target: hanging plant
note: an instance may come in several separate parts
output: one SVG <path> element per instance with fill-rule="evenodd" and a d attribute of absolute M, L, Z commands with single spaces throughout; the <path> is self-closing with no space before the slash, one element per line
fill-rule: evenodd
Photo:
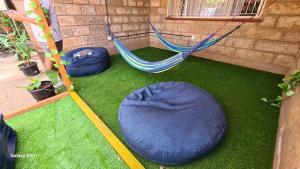
<path fill-rule="evenodd" d="M 294 72 L 289 76 L 290 77 L 284 78 L 282 83 L 278 84 L 278 86 L 282 91 L 284 96 L 289 97 L 295 95 L 295 91 L 298 86 L 300 86 L 300 70 L 298 70 Z M 277 96 L 276 98 L 272 99 L 262 98 L 262 102 L 263 101 L 271 105 L 271 106 L 280 107 L 283 98 L 281 97 L 283 96 Z"/>
<path fill-rule="evenodd" d="M 51 25 L 50 14 L 48 9 L 44 7 L 42 7 L 43 12 L 45 16 L 48 26 L 50 26 Z"/>
<path fill-rule="evenodd" d="M 45 28 L 47 25 L 43 24 L 43 15 L 44 14 L 46 21 L 48 25 L 49 26 L 51 25 L 51 21 L 50 17 L 49 10 L 43 7 L 41 7 L 43 13 L 42 15 L 36 15 L 34 19 L 41 30 L 43 30 L 44 34 L 42 38 L 48 41 L 53 37 L 52 34 L 51 30 L 47 32 L 46 33 Z M 46 57 L 47 57 L 52 60 L 55 64 L 53 64 L 54 67 L 59 68 L 59 67 L 70 63 L 67 62 L 62 60 L 59 62 L 53 57 L 60 57 L 65 54 L 62 52 L 59 53 L 56 49 L 54 50 L 52 50 L 48 53 L 46 53 Z M 33 0 L 31 0 L 29 5 L 31 9 L 28 12 L 27 10 L 27 14 L 30 14 L 35 13 L 35 14 L 39 13 L 37 7 L 38 7 L 37 3 Z M 70 85 L 70 90 L 73 90 L 74 88 L 72 84 L 68 84 Z"/>
<path fill-rule="evenodd" d="M 48 58 L 54 62 L 56 62 L 55 58 L 53 56 L 58 54 L 59 55 L 61 56 L 65 54 L 62 52 L 59 53 L 57 50 L 51 50 L 51 52 L 47 53 L 46 52 L 46 57 Z M 44 7 L 41 7 L 45 17 L 46 21 L 49 27 L 51 25 L 50 14 L 48 9 Z M 34 19 L 36 20 L 37 24 L 42 30 L 46 28 L 45 27 L 42 22 L 42 16 L 40 15 L 36 15 Z M 31 9 L 25 13 L 30 14 L 36 13 L 33 11 L 36 10 L 37 6 L 37 4 L 32 0 L 31 1 L 29 5 Z M 52 33 L 50 32 L 47 33 L 49 34 L 46 34 L 42 37 L 41 38 L 45 40 L 52 37 Z M 57 63 L 53 64 L 54 67 L 58 68 L 60 64 L 64 65 L 69 64 L 64 61 L 59 62 L 61 63 Z"/>

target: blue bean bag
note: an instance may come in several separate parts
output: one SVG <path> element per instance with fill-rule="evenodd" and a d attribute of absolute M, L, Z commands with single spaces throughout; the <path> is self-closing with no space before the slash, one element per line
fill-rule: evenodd
<path fill-rule="evenodd" d="M 62 58 L 64 60 L 70 63 L 66 65 L 66 69 L 69 75 L 72 76 L 84 76 L 91 75 L 103 72 L 104 71 L 110 67 L 110 63 L 109 56 L 107 49 L 98 47 L 83 47 L 71 51 L 65 54 Z M 74 57 L 74 54 L 86 49 L 89 49 L 93 51 L 91 55 L 88 55 L 80 57 Z"/>
<path fill-rule="evenodd" d="M 135 91 L 126 97 L 121 104 L 119 111 L 119 123 L 121 131 L 127 143 L 135 152 L 148 159 L 155 162 L 166 165 L 178 165 L 188 163 L 198 158 L 203 156 L 214 149 L 220 142 L 224 136 L 227 124 L 225 116 L 219 104 L 209 93 L 204 90 L 187 83 L 179 82 L 165 82 L 151 85 L 150 85 Z"/>

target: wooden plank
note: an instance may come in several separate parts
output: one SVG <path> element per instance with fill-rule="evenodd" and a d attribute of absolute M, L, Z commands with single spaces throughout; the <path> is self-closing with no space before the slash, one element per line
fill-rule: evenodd
<path fill-rule="evenodd" d="M 41 17 L 42 21 L 41 19 L 40 23 L 43 27 L 43 32 L 46 38 L 48 46 L 51 51 L 57 51 L 56 45 L 54 40 L 52 36 L 46 36 L 49 35 L 51 33 L 50 29 L 48 25 L 44 14 L 40 4 L 40 0 L 31 0 L 36 3 L 36 7 L 34 10 L 35 14 L 36 14 Z M 55 60 L 59 67 L 58 68 L 59 71 L 62 77 L 64 83 L 68 90 L 69 92 L 71 89 L 71 82 L 67 73 L 65 69 L 64 65 L 61 64 L 60 54 L 58 53 L 54 54 L 53 55 L 53 56 Z"/>
<path fill-rule="evenodd" d="M 64 97 L 69 95 L 69 92 L 65 92 L 65 93 L 60 94 L 52 97 L 35 103 L 27 106 L 18 110 L 14 111 L 15 112 L 4 113 L 3 115 L 5 120 L 7 120 L 17 116 L 23 114 L 32 110 L 37 109 L 41 107 L 54 102 L 59 100 Z"/>
<path fill-rule="evenodd" d="M 120 156 L 128 166 L 132 169 L 144 169 L 143 165 L 137 160 L 134 156 L 122 143 L 113 133 L 105 124 L 91 109 L 81 98 L 76 92 L 71 92 L 70 94 L 73 99 L 77 104 L 84 112 L 86 115 L 100 132 L 101 132 L 106 139 Z"/>

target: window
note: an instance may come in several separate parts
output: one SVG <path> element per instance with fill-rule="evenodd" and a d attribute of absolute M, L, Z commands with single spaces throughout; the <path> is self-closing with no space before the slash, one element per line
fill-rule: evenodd
<path fill-rule="evenodd" d="M 178 18 L 231 18 L 235 16 L 240 19 L 243 18 L 248 18 L 259 14 L 265 1 L 266 0 L 169 0 L 168 5 L 168 16 Z"/>

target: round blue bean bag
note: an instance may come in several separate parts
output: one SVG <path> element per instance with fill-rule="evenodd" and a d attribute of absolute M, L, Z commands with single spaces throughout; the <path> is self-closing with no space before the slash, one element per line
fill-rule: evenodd
<path fill-rule="evenodd" d="M 109 55 L 107 49 L 98 47 L 84 47 L 76 49 L 75 49 L 65 54 L 62 58 L 64 60 L 70 63 L 66 65 L 66 69 L 69 75 L 72 76 L 84 76 L 91 75 L 103 72 L 104 71 L 110 67 L 110 62 Z M 73 56 L 85 50 L 90 50 L 89 54 L 87 54 L 84 56 Z"/>
<path fill-rule="evenodd" d="M 221 107 L 218 103 L 209 93 L 204 90 L 187 83 L 179 82 L 165 82 L 151 85 L 135 91 L 126 97 L 121 104 L 119 111 L 119 123 L 121 131 L 127 143 L 135 152 L 148 159 L 155 162 L 166 165 L 178 165 L 188 163 L 201 157 L 214 149 L 220 142 L 224 136 L 227 124 L 226 119 Z"/>

